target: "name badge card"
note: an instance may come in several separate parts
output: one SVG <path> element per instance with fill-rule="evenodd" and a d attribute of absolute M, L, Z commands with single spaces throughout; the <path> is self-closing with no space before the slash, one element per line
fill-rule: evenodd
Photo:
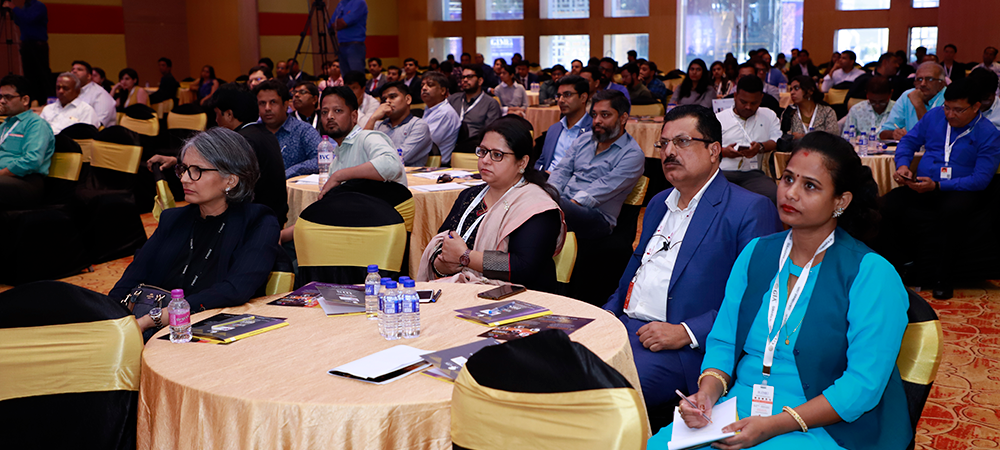
<path fill-rule="evenodd" d="M 947 166 L 943 166 L 940 170 L 940 179 L 943 180 L 950 180 L 952 177 L 952 168 Z"/>
<path fill-rule="evenodd" d="M 753 386 L 752 397 L 751 416 L 768 417 L 772 415 L 773 409 L 774 386 L 755 384 Z"/>

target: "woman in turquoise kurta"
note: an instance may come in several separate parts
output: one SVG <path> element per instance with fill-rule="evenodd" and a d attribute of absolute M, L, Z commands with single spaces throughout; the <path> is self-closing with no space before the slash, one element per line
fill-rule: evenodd
<path fill-rule="evenodd" d="M 708 339 L 698 393 L 690 397 L 710 416 L 711 406 L 736 396 L 740 420 L 725 429 L 739 434 L 712 445 L 721 449 L 764 448 L 830 449 L 837 448 L 903 448 L 913 436 L 895 360 L 907 322 L 908 295 L 892 265 L 850 235 L 867 232 L 875 203 L 871 176 L 846 140 L 820 131 L 805 136 L 796 147 L 778 186 L 779 216 L 792 230 L 751 241 L 736 260 L 727 285 L 725 299 Z M 775 387 L 771 417 L 751 417 L 751 400 L 754 384 L 762 384 L 765 347 L 769 339 L 776 339 L 773 363 L 766 384 Z M 800 295 L 783 326 L 782 323 L 790 290 L 811 264 Z M 681 414 L 688 426 L 699 427 L 707 424 L 696 409 L 682 401 Z M 649 449 L 667 448 L 673 427 L 666 427 L 649 440 Z M 770 333 L 767 325 L 773 286 L 777 285 L 777 307 Z M 791 245 L 788 259 L 778 268 L 787 238 Z"/>

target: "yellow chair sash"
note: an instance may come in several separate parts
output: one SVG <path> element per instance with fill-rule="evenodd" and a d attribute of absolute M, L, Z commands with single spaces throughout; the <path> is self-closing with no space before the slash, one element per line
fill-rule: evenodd
<path fill-rule="evenodd" d="M 405 226 L 407 232 L 412 232 L 415 213 L 415 200 L 411 198 L 395 206 L 396 211 L 402 216 Z"/>
<path fill-rule="evenodd" d="M 124 127 L 139 134 L 150 136 L 157 136 L 159 133 L 159 121 L 154 117 L 147 120 L 139 120 L 125 115 L 120 121 L 119 124 Z"/>
<path fill-rule="evenodd" d="M 905 330 L 899 354 L 897 360 L 897 364 L 901 377 L 905 381 L 921 385 L 928 385 L 935 380 L 937 371 L 942 359 L 943 347 L 943 335 L 940 320 L 934 320 L 909 324 Z"/>
<path fill-rule="evenodd" d="M 837 104 L 841 104 L 845 101 L 848 91 L 847 89 L 830 89 L 825 96 L 825 100 L 828 104 L 832 105 Z"/>
<path fill-rule="evenodd" d="M 426 104 L 424 103 L 414 103 L 410 105 L 410 109 L 411 111 L 416 110 L 426 110 L 427 108 Z"/>
<path fill-rule="evenodd" d="M 174 99 L 167 99 L 167 100 L 151 105 L 156 112 L 156 117 L 160 119 L 164 118 L 174 107 Z"/>
<path fill-rule="evenodd" d="M 561 251 L 553 258 L 556 266 L 556 278 L 559 283 L 569 283 L 574 269 L 577 255 L 577 240 L 574 232 L 567 232 Z"/>
<path fill-rule="evenodd" d="M 401 268 L 406 242 L 406 229 L 403 223 L 376 227 L 343 227 L 322 225 L 305 220 L 300 217 L 294 226 L 294 238 L 299 265 L 310 267 L 341 266 L 366 267 L 371 264 L 378 264 L 380 268 L 398 272 Z"/>
<path fill-rule="evenodd" d="M 155 183 L 157 193 L 154 199 L 154 206 L 152 212 L 154 218 L 158 223 L 162 212 L 162 211 L 176 207 L 176 203 L 168 184 L 165 180 L 160 180 Z"/>
<path fill-rule="evenodd" d="M 294 273 L 286 272 L 271 272 L 266 286 L 265 295 L 269 296 L 289 292 L 293 290 L 295 277 Z"/>
<path fill-rule="evenodd" d="M 168 129 L 183 129 L 199 131 L 204 131 L 207 123 L 207 116 L 205 113 L 190 115 L 172 113 L 167 116 L 167 123 Z"/>
<path fill-rule="evenodd" d="M 459 169 L 469 169 L 478 170 L 478 157 L 472 153 L 464 153 L 454 152 L 451 161 L 452 168 Z"/>
<path fill-rule="evenodd" d="M 630 116 L 634 117 L 647 116 L 664 116 L 665 112 L 665 109 L 663 105 L 658 103 L 653 104 L 645 105 L 633 105 L 631 108 Z"/>
<path fill-rule="evenodd" d="M 76 139 L 75 142 L 81 147 L 82 161 L 84 163 L 90 163 L 92 158 L 92 151 L 95 140 L 91 139 Z"/>
<path fill-rule="evenodd" d="M 126 117 L 124 112 L 117 112 L 116 115 L 116 123 L 120 124 L 123 118 Z"/>
<path fill-rule="evenodd" d="M 429 156 L 426 164 L 428 168 L 429 167 L 435 167 L 433 168 L 441 167 L 441 157 L 440 155 L 437 155 L 433 156 Z"/>
<path fill-rule="evenodd" d="M 649 178 L 645 176 L 641 176 L 634 187 L 632 191 L 623 203 L 634 206 L 641 206 L 644 200 L 648 188 Z"/>
<path fill-rule="evenodd" d="M 637 392 L 630 388 L 614 388 L 558 393 L 522 393 L 496 390 L 479 385 L 467 370 L 462 370 L 456 380 L 451 403 L 451 437 L 454 444 L 478 450 L 525 448 L 645 449 L 648 433 L 645 412 Z"/>
<path fill-rule="evenodd" d="M 0 400 L 55 394 L 122 390 L 137 391 L 139 387 L 141 352 L 143 348 L 141 332 L 134 317 L 128 316 L 123 318 L 93 322 L 31 327 L 0 329 Z"/>
<path fill-rule="evenodd" d="M 138 170 L 142 155 L 142 147 L 129 145 L 124 145 L 100 141 L 94 141 L 92 149 L 91 162 L 91 166 L 98 167 L 135 174 Z"/>
<path fill-rule="evenodd" d="M 49 169 L 48 176 L 72 181 L 77 181 L 81 172 L 83 155 L 80 153 L 57 152 L 52 155 Z"/>

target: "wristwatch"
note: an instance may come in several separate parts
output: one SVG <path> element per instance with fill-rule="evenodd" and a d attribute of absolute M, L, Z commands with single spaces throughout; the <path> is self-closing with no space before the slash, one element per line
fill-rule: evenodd
<path fill-rule="evenodd" d="M 162 316 L 162 309 L 159 307 L 155 307 L 150 310 L 149 313 L 150 318 L 153 320 L 154 327 L 158 329 L 164 327 L 161 320 Z"/>
<path fill-rule="evenodd" d="M 465 267 L 469 266 L 470 262 L 470 257 L 471 249 L 467 249 L 460 258 L 459 262 L 461 266 Z"/>

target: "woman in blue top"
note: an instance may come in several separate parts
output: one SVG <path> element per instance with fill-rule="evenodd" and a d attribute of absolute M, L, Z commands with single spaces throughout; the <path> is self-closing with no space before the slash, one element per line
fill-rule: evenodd
<path fill-rule="evenodd" d="M 721 449 L 758 448 L 904 448 L 913 436 L 896 361 L 907 320 L 908 298 L 900 278 L 888 262 L 852 236 L 863 237 L 873 226 L 877 187 L 848 142 L 822 131 L 806 135 L 797 145 L 778 185 L 779 216 L 792 230 L 752 240 L 737 258 L 727 285 L 725 299 L 707 341 L 698 392 L 691 397 L 698 408 L 681 401 L 681 417 L 688 426 L 698 428 L 708 425 L 698 409 L 711 416 L 712 405 L 736 397 L 739 420 L 723 429 L 740 433 L 712 444 Z M 773 389 L 772 404 L 754 402 L 755 385 L 765 385 Z M 666 448 L 673 427 L 662 430 L 648 442 L 651 449 Z M 713 417 L 716 421 L 732 422 L 733 418 Z M 750 415 L 756 409 L 766 411 L 762 416 Z M 774 355 L 766 368 L 767 353 Z"/>

